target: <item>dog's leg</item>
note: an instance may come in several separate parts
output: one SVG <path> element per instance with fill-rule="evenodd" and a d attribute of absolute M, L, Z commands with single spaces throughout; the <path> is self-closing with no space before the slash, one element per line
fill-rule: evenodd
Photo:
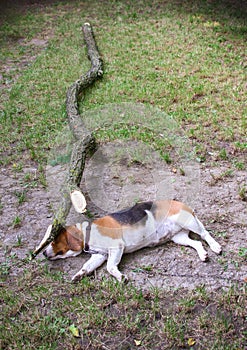
<path fill-rule="evenodd" d="M 199 234 L 201 238 L 207 242 L 212 251 L 216 253 L 216 254 L 220 254 L 222 250 L 221 245 L 217 243 L 207 230 L 206 230 L 204 226 L 198 218 L 195 218 L 198 225 L 199 225 L 200 229 L 199 231 L 193 231 Z"/>
<path fill-rule="evenodd" d="M 124 249 L 120 247 L 121 248 L 117 248 L 109 249 L 107 264 L 107 268 L 108 272 L 112 275 L 119 281 L 126 281 L 128 280 L 126 276 L 125 276 L 120 272 L 118 268 L 118 264 L 120 263 L 123 253 L 123 251 Z"/>
<path fill-rule="evenodd" d="M 172 239 L 173 242 L 181 245 L 188 246 L 189 246 L 195 249 L 197 252 L 199 256 L 202 261 L 206 261 L 207 257 L 208 257 L 207 253 L 203 247 L 201 242 L 190 239 L 188 235 L 188 232 L 182 231 L 181 231 L 175 235 Z"/>
<path fill-rule="evenodd" d="M 222 250 L 221 247 L 213 238 L 205 228 L 201 221 L 196 217 L 190 214 L 188 216 L 188 214 L 184 216 L 180 215 L 178 219 L 179 219 L 181 227 L 189 231 L 191 231 L 199 235 L 200 235 L 201 238 L 207 242 L 211 249 L 213 251 L 218 254 L 220 254 Z"/>
<path fill-rule="evenodd" d="M 92 255 L 88 261 L 84 264 L 80 271 L 75 274 L 72 279 L 73 282 L 76 282 L 82 279 L 83 276 L 89 275 L 106 261 L 107 257 L 105 255 L 97 254 L 92 254 Z"/>

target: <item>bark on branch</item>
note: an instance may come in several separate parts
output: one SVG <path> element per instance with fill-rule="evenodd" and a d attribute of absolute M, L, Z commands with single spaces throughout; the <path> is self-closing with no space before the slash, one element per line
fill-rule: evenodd
<path fill-rule="evenodd" d="M 37 248 L 32 252 L 31 257 L 34 258 L 58 235 L 63 226 L 64 226 L 71 207 L 71 201 L 70 196 L 71 192 L 78 190 L 80 191 L 79 187 L 84 169 L 85 163 L 86 155 L 95 148 L 96 145 L 95 140 L 91 133 L 86 128 L 79 112 L 78 104 L 78 100 L 88 87 L 92 85 L 97 79 L 103 75 L 103 64 L 98 51 L 91 26 L 89 23 L 85 23 L 82 28 L 83 34 L 87 49 L 88 57 L 91 63 L 91 66 L 87 73 L 83 75 L 68 88 L 66 98 L 66 108 L 70 129 L 75 138 L 76 142 L 73 147 L 68 174 L 67 178 L 61 188 L 61 201 L 58 209 L 54 216 L 51 229 L 45 236 Z"/>

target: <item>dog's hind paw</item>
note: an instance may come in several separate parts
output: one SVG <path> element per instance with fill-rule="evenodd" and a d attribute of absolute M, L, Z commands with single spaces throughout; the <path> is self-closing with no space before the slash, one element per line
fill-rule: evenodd
<path fill-rule="evenodd" d="M 217 254 L 220 254 L 222 252 L 222 248 L 221 248 L 220 244 L 219 244 L 216 242 L 214 242 L 214 243 L 210 245 L 211 250 Z"/>
<path fill-rule="evenodd" d="M 206 262 L 208 259 L 208 253 L 204 250 L 203 250 L 199 252 L 198 253 L 199 256 L 201 261 Z"/>

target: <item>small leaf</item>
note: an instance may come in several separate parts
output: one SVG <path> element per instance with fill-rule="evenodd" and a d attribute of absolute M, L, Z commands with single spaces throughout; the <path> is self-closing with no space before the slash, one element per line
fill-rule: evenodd
<path fill-rule="evenodd" d="M 69 326 L 69 329 L 74 337 L 80 337 L 79 331 L 77 327 L 73 324 Z"/>
<path fill-rule="evenodd" d="M 141 344 L 141 340 L 136 340 L 134 339 L 135 344 L 136 346 L 140 346 Z"/>
<path fill-rule="evenodd" d="M 193 338 L 189 338 L 188 340 L 188 344 L 189 346 L 193 346 L 196 342 Z"/>

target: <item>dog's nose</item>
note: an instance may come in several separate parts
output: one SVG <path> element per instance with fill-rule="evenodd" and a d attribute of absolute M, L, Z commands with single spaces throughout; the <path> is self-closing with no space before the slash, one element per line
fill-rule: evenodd
<path fill-rule="evenodd" d="M 43 254 L 47 259 L 47 256 L 46 249 L 43 253 Z"/>

